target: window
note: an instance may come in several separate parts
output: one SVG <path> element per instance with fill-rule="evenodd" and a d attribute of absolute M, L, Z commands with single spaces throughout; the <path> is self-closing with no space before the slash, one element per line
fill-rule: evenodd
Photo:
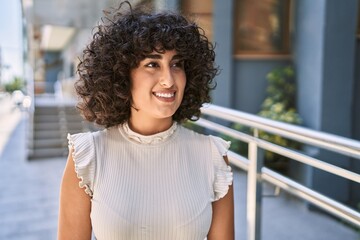
<path fill-rule="evenodd" d="M 290 50 L 290 26 L 289 22 L 290 8 L 290 0 L 237 0 L 235 5 L 234 42 L 234 47 L 235 55 L 270 55 L 289 54 Z"/>
<path fill-rule="evenodd" d="M 209 38 L 210 42 L 213 38 L 212 16 L 213 8 L 213 0 L 196 0 L 198 1 L 190 0 L 182 0 L 181 3 L 181 9 L 184 14 L 189 16 L 204 30 L 206 35 Z"/>

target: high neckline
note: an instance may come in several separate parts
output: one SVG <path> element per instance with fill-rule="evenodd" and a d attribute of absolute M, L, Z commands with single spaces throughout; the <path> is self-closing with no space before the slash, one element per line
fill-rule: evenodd
<path fill-rule="evenodd" d="M 175 131 L 177 128 L 177 122 L 174 121 L 170 128 L 162 132 L 157 133 L 152 135 L 143 135 L 138 133 L 131 130 L 128 124 L 128 121 L 123 124 L 119 125 L 119 130 L 123 130 L 122 131 L 127 138 L 131 141 L 142 144 L 148 145 L 152 145 L 164 142 L 171 136 L 172 136 Z"/>

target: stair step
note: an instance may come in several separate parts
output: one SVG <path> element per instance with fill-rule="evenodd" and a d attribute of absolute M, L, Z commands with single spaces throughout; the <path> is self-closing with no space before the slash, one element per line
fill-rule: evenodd
<path fill-rule="evenodd" d="M 65 134 L 69 131 L 75 131 L 82 132 L 84 128 L 85 127 L 81 124 L 75 123 L 77 124 L 44 124 L 36 125 L 34 126 L 35 132 L 40 131 L 56 131 L 61 133 L 65 133 Z"/>
<path fill-rule="evenodd" d="M 56 107 L 36 107 L 35 110 L 34 114 L 37 115 L 58 115 L 59 111 L 60 110 Z"/>
<path fill-rule="evenodd" d="M 71 109 L 57 108 L 45 107 L 47 108 L 36 108 L 34 114 L 37 115 L 41 116 L 44 115 L 58 115 L 61 111 L 61 114 L 68 115 L 80 116 L 80 112 L 75 109 Z"/>
<path fill-rule="evenodd" d="M 34 126 L 34 130 L 36 131 L 51 130 L 55 130 L 60 131 L 64 126 L 58 122 L 48 122 L 44 123 L 35 123 Z"/>
<path fill-rule="evenodd" d="M 62 136 L 66 136 L 59 130 L 45 130 L 39 131 L 39 130 L 34 132 L 34 139 L 47 139 L 62 138 Z"/>
<path fill-rule="evenodd" d="M 69 130 L 75 130 L 82 131 L 84 129 L 84 125 L 81 123 L 69 123 L 67 124 L 66 125 L 66 129 Z"/>
<path fill-rule="evenodd" d="M 65 119 L 69 122 L 80 122 L 84 121 L 82 117 L 79 115 L 65 115 Z"/>
<path fill-rule="evenodd" d="M 34 124 L 51 123 L 57 123 L 61 122 L 72 123 L 82 123 L 84 120 L 79 116 L 67 116 L 63 117 L 55 116 L 47 116 L 43 115 L 45 116 L 35 116 L 34 120 Z"/>
<path fill-rule="evenodd" d="M 98 129 L 95 125 L 84 120 L 80 115 L 79 111 L 74 107 L 41 106 L 43 107 L 36 106 L 34 114 L 33 139 L 29 145 L 29 159 L 36 159 L 60 157 L 67 156 L 68 152 L 67 144 L 67 133 L 73 134 L 88 131 L 93 131 Z"/>
<path fill-rule="evenodd" d="M 59 118 L 60 119 L 58 115 L 34 115 L 34 123 L 38 123 L 55 122 L 59 122 Z"/>
<path fill-rule="evenodd" d="M 66 157 L 68 154 L 68 148 L 42 148 L 38 149 L 34 149 L 29 157 L 29 159 L 36 159 L 49 158 L 62 157 Z"/>
<path fill-rule="evenodd" d="M 63 109 L 67 115 L 68 114 L 80 115 L 80 112 L 75 108 L 67 108 L 69 107 Z"/>
<path fill-rule="evenodd" d="M 52 148 L 63 148 L 67 146 L 67 142 L 66 139 L 63 139 L 58 138 L 54 139 L 35 139 L 33 144 L 34 149 Z"/>

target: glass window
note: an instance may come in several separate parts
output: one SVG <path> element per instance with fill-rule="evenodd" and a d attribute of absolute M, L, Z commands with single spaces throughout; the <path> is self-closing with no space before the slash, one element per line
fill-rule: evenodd
<path fill-rule="evenodd" d="M 196 0 L 198 1 L 190 0 L 182 0 L 181 3 L 181 9 L 184 14 L 188 16 L 192 19 L 204 30 L 206 35 L 209 39 L 210 40 L 212 40 L 213 33 L 212 20 L 213 4 L 213 0 Z"/>
<path fill-rule="evenodd" d="M 235 17 L 234 32 L 235 38 L 234 45 L 235 54 L 252 54 L 256 55 L 277 54 L 288 54 L 290 50 L 290 26 L 289 22 L 290 8 L 290 0 L 237 0 L 235 7 Z"/>

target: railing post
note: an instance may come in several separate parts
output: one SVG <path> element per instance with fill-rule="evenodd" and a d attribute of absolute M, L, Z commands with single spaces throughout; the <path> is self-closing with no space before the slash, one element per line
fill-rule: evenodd
<path fill-rule="evenodd" d="M 249 163 L 247 183 L 247 240 L 261 240 L 261 220 L 262 198 L 262 190 L 261 169 L 263 165 L 264 158 L 263 149 L 259 148 L 255 142 L 249 142 Z"/>

